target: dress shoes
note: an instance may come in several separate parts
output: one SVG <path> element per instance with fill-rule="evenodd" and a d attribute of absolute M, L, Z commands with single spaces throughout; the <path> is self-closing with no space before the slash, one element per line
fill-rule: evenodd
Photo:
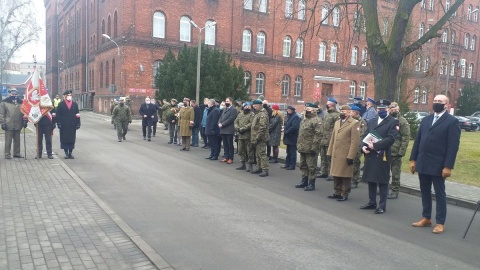
<path fill-rule="evenodd" d="M 48 155 L 48 159 L 53 159 L 53 156 L 52 155 Z"/>
<path fill-rule="evenodd" d="M 186 148 L 181 148 L 180 151 L 186 151 Z"/>
<path fill-rule="evenodd" d="M 333 194 L 331 195 L 329 195 L 328 198 L 333 199 L 338 199 L 342 197 L 341 195 Z"/>
<path fill-rule="evenodd" d="M 280 167 L 280 168 L 285 169 L 289 166 L 283 165 L 281 166 Z"/>
<path fill-rule="evenodd" d="M 233 160 L 229 159 L 226 161 L 226 164 L 232 164 L 233 162 Z"/>
<path fill-rule="evenodd" d="M 291 166 L 289 167 L 284 168 L 287 170 L 295 170 L 295 167 Z"/>
<path fill-rule="evenodd" d="M 348 196 L 341 196 L 336 200 L 339 201 L 347 201 L 348 200 Z"/>
<path fill-rule="evenodd" d="M 326 174 L 320 174 L 315 177 L 319 178 L 326 178 L 329 176 Z"/>
<path fill-rule="evenodd" d="M 374 214 L 382 214 L 386 212 L 386 209 L 377 208 L 374 212 Z"/>
<path fill-rule="evenodd" d="M 327 181 L 332 181 L 335 179 L 331 176 L 328 176 L 326 180 Z"/>
<path fill-rule="evenodd" d="M 212 157 L 211 160 L 218 160 L 218 158 L 216 157 Z"/>
<path fill-rule="evenodd" d="M 437 224 L 432 231 L 432 233 L 437 234 L 442 234 L 444 231 L 444 225 L 442 224 Z"/>
<path fill-rule="evenodd" d="M 10 156 L 5 156 L 5 159 L 12 159 L 12 157 Z"/>
<path fill-rule="evenodd" d="M 221 160 L 219 161 L 221 162 L 226 162 L 230 159 L 225 158 Z"/>
<path fill-rule="evenodd" d="M 376 205 L 368 204 L 368 203 L 365 205 L 360 207 L 360 209 L 365 209 L 363 210 L 372 209 L 376 209 L 377 207 Z"/>
<path fill-rule="evenodd" d="M 214 157 L 210 156 L 205 158 L 206 159 L 210 159 L 210 160 Z"/>
<path fill-rule="evenodd" d="M 25 158 L 23 156 L 19 155 L 15 155 L 12 157 L 17 158 Z"/>
<path fill-rule="evenodd" d="M 74 159 L 74 156 L 70 154 L 69 157 L 69 159 Z"/>
<path fill-rule="evenodd" d="M 431 220 L 424 217 L 421 218 L 423 219 L 421 219 L 417 222 L 412 223 L 411 225 L 415 227 L 430 227 L 432 225 Z"/>
<path fill-rule="evenodd" d="M 199 147 L 199 145 L 191 145 L 191 147 Z"/>
<path fill-rule="evenodd" d="M 389 199 L 398 199 L 398 193 L 396 192 L 392 192 L 386 197 Z"/>
<path fill-rule="evenodd" d="M 151 140 L 151 138 L 148 138 L 149 143 Z"/>
<path fill-rule="evenodd" d="M 123 140 L 126 140 L 126 138 L 127 137 L 123 136 Z"/>

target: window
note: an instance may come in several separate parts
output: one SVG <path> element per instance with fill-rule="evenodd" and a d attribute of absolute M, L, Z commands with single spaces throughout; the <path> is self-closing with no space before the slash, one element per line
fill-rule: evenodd
<path fill-rule="evenodd" d="M 365 82 L 361 82 L 360 87 L 360 96 L 364 99 L 366 94 L 367 86 Z"/>
<path fill-rule="evenodd" d="M 282 96 L 287 96 L 289 95 L 290 85 L 290 76 L 286 75 L 284 75 L 282 79 Z"/>
<path fill-rule="evenodd" d="M 300 20 L 305 20 L 305 12 L 306 14 L 305 9 L 306 5 L 305 4 L 305 0 L 300 0 L 298 1 L 298 5 L 297 18 Z"/>
<path fill-rule="evenodd" d="M 414 93 L 414 101 L 412 102 L 417 103 L 419 102 L 419 88 L 417 88 L 419 87 L 415 88 Z"/>
<path fill-rule="evenodd" d="M 155 85 L 156 78 L 158 74 L 159 70 L 160 72 L 160 68 L 162 64 L 163 63 L 159 60 L 158 60 L 154 62 L 152 66 L 153 68 L 153 81 L 152 85 Z"/>
<path fill-rule="evenodd" d="M 286 36 L 283 41 L 283 57 L 290 57 L 291 49 L 291 38 L 288 36 Z"/>
<path fill-rule="evenodd" d="M 424 28 L 425 26 L 423 22 L 421 22 L 419 28 L 419 33 L 418 38 L 421 38 L 424 34 Z"/>
<path fill-rule="evenodd" d="M 268 12 L 267 11 L 268 0 L 258 0 L 259 2 L 258 7 L 258 11 L 264 13 Z"/>
<path fill-rule="evenodd" d="M 439 74 L 443 75 L 444 73 L 445 64 L 445 60 L 443 58 L 440 63 Z"/>
<path fill-rule="evenodd" d="M 300 59 L 303 58 L 303 49 L 304 43 L 303 39 L 299 38 L 296 40 L 295 57 L 296 58 Z"/>
<path fill-rule="evenodd" d="M 355 31 L 359 31 L 360 22 L 359 13 L 356 9 L 354 12 L 353 18 L 354 30 Z"/>
<path fill-rule="evenodd" d="M 430 61 L 430 57 L 428 55 L 426 58 L 425 56 L 424 63 L 424 67 L 423 72 L 427 72 L 429 68 Z"/>
<path fill-rule="evenodd" d="M 256 90 L 255 94 L 263 94 L 264 92 L 264 85 L 265 75 L 262 73 L 258 73 L 256 77 Z"/>
<path fill-rule="evenodd" d="M 421 69 L 421 56 L 417 56 L 415 67 L 415 71 L 420 71 Z"/>
<path fill-rule="evenodd" d="M 478 18 L 479 8 L 478 6 L 474 9 L 477 11 L 473 12 L 473 20 L 474 22 L 478 22 Z"/>
<path fill-rule="evenodd" d="M 448 63 L 444 61 L 445 65 L 444 63 L 444 74 L 447 75 L 448 75 Z"/>
<path fill-rule="evenodd" d="M 205 44 L 214 46 L 216 42 L 216 27 L 215 25 L 211 25 L 215 22 L 211 20 L 209 20 L 206 22 L 205 33 Z"/>
<path fill-rule="evenodd" d="M 285 3 L 285 17 L 288 18 L 292 18 L 293 16 L 293 0 L 286 0 Z"/>
<path fill-rule="evenodd" d="M 253 0 L 244 0 L 244 9 L 251 10 L 253 9 Z"/>
<path fill-rule="evenodd" d="M 111 37 L 112 37 L 111 32 L 111 18 L 109 14 L 108 18 L 107 31 L 107 35 Z"/>
<path fill-rule="evenodd" d="M 470 63 L 468 71 L 468 75 L 467 76 L 468 78 L 472 78 L 473 68 L 473 63 Z"/>
<path fill-rule="evenodd" d="M 429 0 L 429 10 L 433 11 L 434 9 L 435 0 Z"/>
<path fill-rule="evenodd" d="M 112 64 L 111 75 L 111 83 L 114 84 L 115 84 L 115 68 L 116 70 L 115 64 L 115 60 L 112 60 Z"/>
<path fill-rule="evenodd" d="M 450 0 L 446 0 L 445 11 L 448 11 L 450 7 Z"/>
<path fill-rule="evenodd" d="M 340 11 L 338 7 L 335 7 L 333 10 L 333 26 L 338 27 L 340 23 Z"/>
<path fill-rule="evenodd" d="M 467 10 L 466 19 L 469 21 L 471 21 L 472 7 L 472 5 L 469 5 Z"/>
<path fill-rule="evenodd" d="M 384 18 L 383 21 L 383 35 L 386 36 L 388 35 L 389 25 L 388 19 L 386 18 Z"/>
<path fill-rule="evenodd" d="M 450 75 L 453 76 L 455 75 L 455 67 L 456 61 L 454 60 L 452 60 L 451 64 Z"/>
<path fill-rule="evenodd" d="M 165 15 L 161 12 L 155 12 L 153 16 L 153 37 L 161 38 L 165 38 Z"/>
<path fill-rule="evenodd" d="M 337 57 L 337 44 L 333 44 L 331 47 L 330 56 L 330 62 L 336 63 Z"/>
<path fill-rule="evenodd" d="M 451 44 L 455 44 L 456 33 L 455 30 L 451 30 Z"/>
<path fill-rule="evenodd" d="M 103 45 L 105 42 L 105 36 L 104 38 L 103 34 L 105 34 L 105 20 L 102 20 L 102 43 Z"/>
<path fill-rule="evenodd" d="M 427 102 L 427 92 L 425 88 L 423 88 L 422 93 L 422 104 L 426 104 Z"/>
<path fill-rule="evenodd" d="M 362 51 L 362 66 L 366 66 L 367 64 L 368 51 L 367 48 L 364 48 Z"/>
<path fill-rule="evenodd" d="M 464 43 L 465 49 L 468 49 L 469 47 L 469 43 L 470 35 L 467 33 L 465 33 Z"/>
<path fill-rule="evenodd" d="M 356 83 L 355 81 L 351 81 L 349 88 L 350 90 L 350 95 L 351 97 L 355 97 L 356 93 Z"/>
<path fill-rule="evenodd" d="M 474 35 L 471 40 L 470 44 L 470 48 L 471 50 L 475 50 L 476 42 L 477 37 Z"/>
<path fill-rule="evenodd" d="M 263 32 L 259 32 L 257 35 L 257 51 L 255 51 L 259 54 L 265 54 L 265 33 Z"/>
<path fill-rule="evenodd" d="M 249 71 L 245 71 L 244 74 L 244 86 L 246 89 L 248 94 L 249 92 L 250 94 L 251 82 L 251 73 Z"/>
<path fill-rule="evenodd" d="M 107 60 L 105 68 L 105 86 L 108 87 L 109 87 L 109 63 Z"/>
<path fill-rule="evenodd" d="M 325 6 L 322 6 L 321 16 L 322 22 L 322 24 L 328 24 L 328 16 L 327 18 L 328 12 L 328 6 L 324 5 Z"/>
<path fill-rule="evenodd" d="M 297 76 L 295 80 L 295 91 L 294 96 L 298 96 L 297 97 L 302 95 L 303 87 L 303 80 L 301 76 Z"/>
<path fill-rule="evenodd" d="M 430 25 L 428 25 L 427 33 L 429 31 L 430 31 L 432 26 Z M 433 39 L 428 39 L 430 40 L 426 41 L 430 43 L 432 40 Z"/>
<path fill-rule="evenodd" d="M 464 78 L 465 78 L 466 74 L 466 65 L 461 65 L 461 77 Z"/>
<path fill-rule="evenodd" d="M 319 61 L 326 61 L 326 52 L 327 44 L 325 42 L 321 42 L 319 48 Z"/>
<path fill-rule="evenodd" d="M 426 8 L 426 0 L 422 0 L 421 3 L 421 8 L 424 9 Z"/>
<path fill-rule="evenodd" d="M 448 41 L 448 30 L 446 29 L 444 29 L 442 37 L 442 41 L 443 43 L 447 43 Z"/>
<path fill-rule="evenodd" d="M 103 67 L 103 63 L 101 63 L 100 66 L 100 88 L 102 88 L 104 84 L 103 85 L 104 79 L 103 74 L 104 70 Z M 66 87 L 65 89 L 67 89 Z"/>
<path fill-rule="evenodd" d="M 242 47 L 242 51 L 247 52 L 251 52 L 251 32 L 248 30 L 244 30 L 243 32 Z"/>
<path fill-rule="evenodd" d="M 115 11 L 114 14 L 113 26 L 114 28 L 113 33 L 113 37 L 116 38 L 118 33 L 118 20 L 117 11 Z"/>
<path fill-rule="evenodd" d="M 357 65 L 358 52 L 358 48 L 357 47 L 353 47 L 352 49 L 351 56 L 351 65 Z"/>
<path fill-rule="evenodd" d="M 188 17 L 184 16 L 182 16 L 180 20 L 180 41 L 190 42 L 191 40 L 191 25 L 190 20 Z"/>

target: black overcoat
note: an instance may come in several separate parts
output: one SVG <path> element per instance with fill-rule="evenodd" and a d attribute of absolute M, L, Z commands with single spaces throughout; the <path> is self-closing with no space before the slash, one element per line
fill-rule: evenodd
<path fill-rule="evenodd" d="M 76 131 L 80 126 L 80 118 L 79 109 L 77 103 L 73 101 L 69 110 L 65 101 L 61 101 L 56 109 L 56 114 L 55 121 L 59 127 L 61 149 L 74 149 L 74 145 L 76 140 Z"/>
<path fill-rule="evenodd" d="M 139 113 L 141 115 L 142 119 L 142 126 L 152 126 L 154 118 L 152 118 L 152 116 L 156 117 L 155 116 L 157 112 L 155 105 L 156 104 L 148 104 L 148 110 L 147 108 L 147 104 L 145 103 L 143 103 L 140 108 Z M 143 116 L 146 115 L 146 117 Z"/>
<path fill-rule="evenodd" d="M 374 143 L 374 150 L 370 150 L 370 154 L 365 154 L 365 161 L 362 179 L 363 181 L 372 182 L 383 184 L 388 184 L 390 177 L 391 151 L 390 147 L 394 142 L 397 136 L 399 124 L 398 120 L 389 115 L 379 124 L 378 123 L 379 116 L 377 116 L 368 121 L 366 131 L 361 138 L 363 138 L 368 134 L 373 131 L 383 138 L 381 141 Z M 361 146 L 368 146 L 364 142 Z"/>
<path fill-rule="evenodd" d="M 286 145 L 296 145 L 297 143 L 301 119 L 297 112 L 293 112 L 292 114 L 288 116 L 288 118 L 284 127 L 284 131 L 283 142 Z"/>
<path fill-rule="evenodd" d="M 206 121 L 205 134 L 208 136 L 216 135 L 220 135 L 220 128 L 218 127 L 218 123 L 220 116 L 220 111 L 218 108 L 214 106 L 214 107 L 209 107 Z"/>

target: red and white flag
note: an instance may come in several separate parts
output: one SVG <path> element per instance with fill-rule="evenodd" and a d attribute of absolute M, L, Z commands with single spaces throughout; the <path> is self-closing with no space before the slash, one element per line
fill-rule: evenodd
<path fill-rule="evenodd" d="M 36 68 L 29 81 L 27 89 L 25 93 L 21 110 L 23 114 L 28 116 L 29 121 L 35 124 L 41 119 L 41 117 L 47 114 L 47 117 L 51 118 L 49 111 L 53 109 L 53 105 L 52 101 L 49 96 L 45 86 Z"/>

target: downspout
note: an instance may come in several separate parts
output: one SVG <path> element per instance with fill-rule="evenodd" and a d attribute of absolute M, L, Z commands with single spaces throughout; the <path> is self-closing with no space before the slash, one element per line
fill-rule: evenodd
<path fill-rule="evenodd" d="M 88 15 L 88 0 L 85 0 L 85 92 L 86 104 L 88 104 L 88 86 L 89 88 L 88 79 L 89 79 L 88 72 L 88 53 L 89 49 L 88 42 L 88 22 L 89 24 Z M 90 109 L 93 109 L 93 98 L 92 101 L 90 105 Z M 82 105 L 84 108 L 88 106 L 83 106 L 83 103 Z"/>

